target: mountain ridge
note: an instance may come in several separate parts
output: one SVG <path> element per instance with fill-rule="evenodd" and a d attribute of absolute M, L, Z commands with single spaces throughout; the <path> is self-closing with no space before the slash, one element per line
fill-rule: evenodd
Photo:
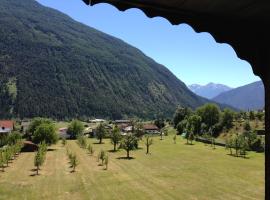
<path fill-rule="evenodd" d="M 189 85 L 188 88 L 193 92 L 198 95 L 208 99 L 211 99 L 215 97 L 224 92 L 231 90 L 232 88 L 223 84 L 219 84 L 210 82 L 211 83 L 205 84 L 207 85 L 193 84 Z"/>
<path fill-rule="evenodd" d="M 252 83 L 251 83 L 231 90 L 227 92 L 222 93 L 216 97 L 211 100 L 215 101 L 219 103 L 223 103 L 232 106 L 241 110 L 254 110 L 263 109 L 265 103 L 264 98 L 264 86 L 262 81 L 257 81 Z"/>
<path fill-rule="evenodd" d="M 115 118 L 130 117 L 134 116 L 151 118 L 158 115 L 170 116 L 178 105 L 195 108 L 209 101 L 196 95 L 187 89 L 185 84 L 181 81 L 165 67 L 157 63 L 138 49 L 119 39 L 89 27 L 56 10 L 43 6 L 33 0 L 18 1 L 14 0 L 1 0 L 0 5 L 0 23 L 1 27 L 0 34 L 0 104 L 1 108 L 0 117 L 14 116 L 22 118 L 38 116 L 60 118 L 71 118 L 81 116 L 110 117 Z"/>

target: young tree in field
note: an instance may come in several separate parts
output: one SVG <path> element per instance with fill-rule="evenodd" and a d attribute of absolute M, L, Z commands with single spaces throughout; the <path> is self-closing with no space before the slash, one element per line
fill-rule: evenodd
<path fill-rule="evenodd" d="M 42 156 L 43 156 L 41 152 L 39 151 L 38 151 L 35 156 L 34 160 L 34 164 L 36 168 L 36 172 L 38 176 L 39 172 L 39 171 L 41 164 L 42 166 L 43 160 Z"/>
<path fill-rule="evenodd" d="M 90 155 L 92 156 L 94 154 L 94 150 L 91 144 L 88 144 L 88 145 L 87 149 Z"/>
<path fill-rule="evenodd" d="M 233 139 L 230 135 L 230 137 L 226 138 L 225 148 L 230 150 L 230 155 L 234 154 L 232 152 L 232 150 L 234 146 L 233 142 L 234 143 Z"/>
<path fill-rule="evenodd" d="M 75 172 L 76 168 L 77 167 L 79 163 L 78 162 L 77 156 L 75 154 L 71 156 L 71 161 L 70 159 L 71 166 L 73 169 L 72 173 L 73 172 Z"/>
<path fill-rule="evenodd" d="M 9 166 L 9 161 L 10 161 L 12 157 L 12 153 L 10 147 L 7 147 L 5 150 L 4 156 L 5 154 L 5 159 L 7 167 Z"/>
<path fill-rule="evenodd" d="M 45 143 L 49 145 L 54 144 L 58 141 L 58 134 L 57 136 L 55 125 L 51 123 L 52 124 L 46 123 L 42 123 L 44 124 L 39 125 L 35 131 L 33 135 L 33 139 L 34 143 L 38 144 L 44 141 Z"/>
<path fill-rule="evenodd" d="M 240 144 L 240 155 L 241 155 L 245 158 L 247 154 L 248 146 L 248 144 L 246 138 L 242 135 L 241 135 L 239 140 Z"/>
<path fill-rule="evenodd" d="M 163 140 L 163 136 L 166 135 L 168 135 L 168 129 L 165 127 L 161 129 L 160 134 L 160 140 Z"/>
<path fill-rule="evenodd" d="M 190 132 L 188 139 L 191 143 L 191 146 L 194 139 L 195 139 L 194 134 L 193 132 Z"/>
<path fill-rule="evenodd" d="M 102 140 L 106 135 L 107 132 L 103 123 L 102 123 L 97 127 L 96 132 L 96 136 L 99 141 L 99 144 L 102 144 Z"/>
<path fill-rule="evenodd" d="M 174 144 L 176 144 L 177 135 L 174 135 L 173 138 Z"/>
<path fill-rule="evenodd" d="M 84 128 L 82 122 L 81 122 L 77 120 L 73 120 L 68 127 L 67 134 L 68 134 L 72 137 L 71 138 L 75 139 L 79 136 L 83 134 L 83 130 Z"/>
<path fill-rule="evenodd" d="M 108 169 L 109 157 L 107 154 L 105 157 L 105 162 L 104 160 L 105 164 L 105 170 L 107 170 Z"/>
<path fill-rule="evenodd" d="M 111 143 L 113 144 L 114 148 L 113 150 L 116 151 L 116 146 L 120 143 L 121 139 L 120 129 L 116 126 L 115 126 L 112 131 L 111 136 Z"/>
<path fill-rule="evenodd" d="M 203 106 L 198 108 L 197 110 L 197 114 L 201 117 L 202 121 L 202 122 L 206 124 L 208 129 L 212 127 L 218 123 L 220 118 L 220 108 L 215 104 L 206 104 Z"/>
<path fill-rule="evenodd" d="M 130 151 L 135 149 L 136 147 L 137 141 L 138 139 L 134 136 L 131 134 L 129 134 L 125 136 L 122 141 L 121 146 L 122 148 L 126 150 L 128 160 L 130 157 Z"/>
<path fill-rule="evenodd" d="M 147 135 L 145 137 L 145 144 L 147 149 L 146 154 L 149 154 L 149 149 L 152 144 L 153 144 L 153 138 L 151 136 Z"/>
<path fill-rule="evenodd" d="M 241 146 L 239 134 L 238 133 L 234 135 L 233 138 L 233 146 L 235 150 L 235 154 L 237 158 L 239 155 L 239 151 Z"/>
<path fill-rule="evenodd" d="M 87 141 L 85 137 L 81 135 L 77 137 L 77 141 L 80 147 L 84 149 L 87 147 Z"/>
<path fill-rule="evenodd" d="M 4 172 L 5 165 L 6 161 L 5 151 L 1 150 L 0 151 L 0 167 L 2 168 L 2 172 Z"/>
<path fill-rule="evenodd" d="M 102 167 L 103 166 L 106 155 L 106 154 L 104 150 L 101 150 L 99 154 L 99 159 L 100 159 L 102 163 Z"/>

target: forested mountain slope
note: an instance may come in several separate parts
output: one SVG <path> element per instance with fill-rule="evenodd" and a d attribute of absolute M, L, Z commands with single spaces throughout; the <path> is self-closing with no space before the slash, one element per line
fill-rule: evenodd
<path fill-rule="evenodd" d="M 179 80 L 166 68 L 145 55 L 139 50 L 118 39 L 98 31 L 75 21 L 69 17 L 55 10 L 42 6 L 34 0 L 0 0 L 0 7 L 0 117 L 16 116 L 21 117 L 32 117 L 36 116 L 53 117 L 61 119 L 82 116 L 87 116 L 120 118 L 125 116 L 152 117 L 160 113 L 166 116 L 171 116 L 177 105 L 188 106 L 194 108 L 201 105 L 207 101 L 188 90 L 184 83 Z"/>

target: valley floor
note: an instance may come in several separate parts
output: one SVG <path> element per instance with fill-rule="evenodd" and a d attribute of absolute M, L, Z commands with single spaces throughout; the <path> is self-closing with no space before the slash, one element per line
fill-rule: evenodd
<path fill-rule="evenodd" d="M 233 157 L 228 155 L 224 148 L 218 147 L 214 150 L 209 146 L 196 142 L 195 145 L 185 145 L 185 141 L 178 137 L 175 145 L 170 135 L 161 141 L 158 137 L 154 139 L 154 144 L 150 147 L 151 155 L 146 155 L 145 152 L 144 142 L 139 143 L 142 149 L 130 152 L 134 159 L 128 160 L 122 158 L 126 156 L 126 152 L 122 150 L 115 153 L 111 152 L 112 146 L 109 140 L 104 140 L 105 144 L 96 144 L 96 139 L 89 139 L 89 142 L 93 144 L 95 151 L 95 155 L 91 156 L 74 141 L 68 141 L 67 147 L 78 156 L 79 164 L 75 173 L 71 173 L 71 170 L 66 153 L 66 148 L 59 144 L 52 146 L 50 151 L 48 151 L 46 161 L 42 168 L 39 176 L 35 176 L 34 165 L 33 163 L 34 153 L 23 153 L 11 163 L 4 173 L 0 171 L 0 199 L 10 200 L 23 199 L 29 200 L 36 199 L 74 199 L 78 200 L 83 199 L 112 200 L 112 199 L 133 200 L 147 199 L 164 200 L 181 199 L 186 200 L 193 199 L 208 200 L 212 199 L 217 200 L 241 200 L 264 199 L 264 154 L 250 153 L 247 159 Z M 103 166 L 99 166 L 97 162 L 96 156 L 101 148 L 109 151 L 109 169 L 105 171 Z"/>

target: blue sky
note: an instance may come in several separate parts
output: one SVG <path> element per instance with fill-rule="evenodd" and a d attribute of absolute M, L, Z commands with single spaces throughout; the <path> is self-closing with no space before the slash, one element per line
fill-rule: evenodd
<path fill-rule="evenodd" d="M 43 5 L 54 8 L 68 15 L 78 21 L 104 32 L 119 38 L 143 51 L 147 55 L 159 63 L 164 65 L 174 73 L 177 77 L 188 85 L 193 83 L 206 84 L 209 82 L 220 83 L 233 87 L 238 87 L 261 79 L 253 75 L 250 64 L 245 61 L 240 60 L 236 55 L 233 49 L 227 44 L 220 44 L 216 43 L 212 36 L 207 33 L 197 33 L 189 26 L 185 24 L 181 25 L 173 26 L 165 19 L 159 17 L 150 19 L 144 13 L 137 9 L 131 9 L 125 12 L 120 12 L 115 8 L 107 4 L 99 4 L 92 7 L 87 6 L 80 0 L 37 0 Z"/>

